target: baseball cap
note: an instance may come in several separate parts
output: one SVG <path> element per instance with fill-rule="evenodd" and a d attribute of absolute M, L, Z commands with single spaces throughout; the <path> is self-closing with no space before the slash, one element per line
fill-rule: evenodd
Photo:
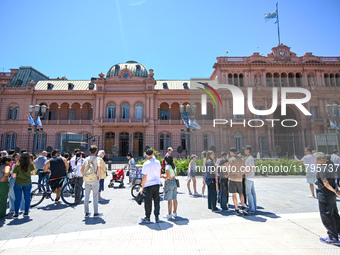
<path fill-rule="evenodd" d="M 171 150 L 169 151 L 173 151 L 173 148 L 172 147 L 168 147 L 167 150 L 167 151 Z"/>
<path fill-rule="evenodd" d="M 252 149 L 252 146 L 248 145 L 247 145 L 242 148 L 244 149 Z"/>
<path fill-rule="evenodd" d="M 231 147 L 229 150 L 230 152 L 234 152 L 237 153 L 237 149 L 235 147 Z"/>

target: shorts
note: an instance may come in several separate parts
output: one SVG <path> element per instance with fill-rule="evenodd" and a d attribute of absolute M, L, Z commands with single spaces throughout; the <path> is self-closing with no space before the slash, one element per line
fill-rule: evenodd
<path fill-rule="evenodd" d="M 63 177 L 60 178 L 51 180 L 49 180 L 49 184 L 52 189 L 53 190 L 59 188 L 63 186 L 63 181 L 64 183 Z"/>
<path fill-rule="evenodd" d="M 190 173 L 190 179 L 193 178 L 195 178 L 195 171 L 191 170 Z M 188 175 L 189 171 L 189 169 L 187 172 Z"/>
<path fill-rule="evenodd" d="M 169 201 L 176 199 L 177 199 L 177 187 L 176 180 L 174 179 L 169 179 L 165 181 L 164 192 L 164 200 Z"/>
<path fill-rule="evenodd" d="M 134 168 L 133 170 L 129 170 L 129 178 L 136 178 L 136 172 L 137 172 Z"/>
<path fill-rule="evenodd" d="M 316 172 L 312 173 L 306 173 L 306 175 L 307 183 L 312 184 L 314 184 L 316 179 Z"/>
<path fill-rule="evenodd" d="M 230 181 L 229 184 L 229 193 L 234 193 L 243 194 L 243 187 L 242 182 L 240 182 Z"/>

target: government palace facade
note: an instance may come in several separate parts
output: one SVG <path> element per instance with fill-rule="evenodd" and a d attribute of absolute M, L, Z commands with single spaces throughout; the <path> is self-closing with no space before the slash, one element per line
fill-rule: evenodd
<path fill-rule="evenodd" d="M 65 77 L 52 79 L 31 67 L 23 67 L 0 73 L 0 150 L 19 148 L 38 154 L 49 146 L 69 152 L 78 146 L 87 151 L 91 144 L 96 144 L 100 149 L 104 149 L 110 158 L 124 157 L 130 151 L 134 157 L 141 157 L 147 146 L 154 148 L 163 156 L 170 145 L 174 150 L 174 155 L 181 157 L 194 153 L 200 155 L 200 151 L 212 149 L 219 153 L 234 146 L 240 151 L 245 144 L 252 144 L 254 153 L 266 157 L 302 155 L 305 145 L 327 152 L 338 147 L 338 136 L 331 130 L 326 109 L 327 104 L 339 104 L 340 86 L 340 57 L 329 57 L 315 56 L 309 52 L 299 57 L 287 46 L 282 44 L 273 48 L 271 53 L 264 57 L 258 53 L 245 57 L 217 57 L 212 75 L 204 79 L 176 80 L 154 80 L 154 71 L 135 61 L 130 61 L 113 65 L 106 74 L 100 73 L 97 77 L 84 80 L 69 80 Z M 311 92 L 311 99 L 303 105 L 312 115 L 304 115 L 295 105 L 288 105 L 285 117 L 281 114 L 280 93 L 278 93 L 278 108 L 269 116 L 256 116 L 247 108 L 247 93 L 250 86 L 252 88 L 253 106 L 259 110 L 269 109 L 272 105 L 272 90 L 277 87 L 279 92 L 284 87 L 290 88 L 301 87 Z M 245 96 L 245 115 L 233 115 L 233 100 L 230 90 L 221 88 L 216 89 L 221 101 L 211 92 L 214 97 L 207 96 L 206 115 L 202 115 L 202 102 L 197 90 L 198 82 L 233 85 L 241 89 Z M 43 127 L 37 126 L 36 130 L 28 123 L 29 105 L 46 105 L 46 111 L 43 115 L 40 108 L 38 114 Z M 224 125 L 213 126 L 214 119 L 224 119 L 246 124 Z M 196 120 L 201 128 L 186 128 L 182 117 L 186 120 Z M 294 119 L 298 124 L 294 127 L 285 127 L 279 123 L 285 119 Z M 196 106 L 196 111 L 189 114 L 181 113 L 181 104 L 185 109 L 188 104 Z M 256 119 L 251 123 L 265 123 L 259 127 L 251 127 L 247 122 Z M 292 93 L 291 98 L 298 98 L 302 95 Z M 274 125 L 265 119 L 277 119 Z M 32 112 L 33 119 L 36 113 Z M 339 112 L 334 113 L 339 116 Z"/>

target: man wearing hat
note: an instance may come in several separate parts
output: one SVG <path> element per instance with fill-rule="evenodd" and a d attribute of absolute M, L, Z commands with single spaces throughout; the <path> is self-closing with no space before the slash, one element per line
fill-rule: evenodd
<path fill-rule="evenodd" d="M 238 205 L 237 192 L 239 195 L 239 197 L 242 205 L 241 210 L 242 210 L 244 215 L 248 214 L 245 208 L 243 189 L 242 180 L 243 173 L 245 166 L 243 159 L 238 156 L 237 150 L 234 146 L 229 149 L 231 157 L 230 159 L 229 157 L 229 165 L 228 169 L 229 175 L 229 192 L 232 193 L 233 200 L 235 207 L 235 212 L 240 215 L 240 209 L 239 211 Z"/>
<path fill-rule="evenodd" d="M 164 158 L 165 160 L 165 157 L 170 156 L 173 151 L 173 148 L 172 147 L 168 147 L 167 149 L 167 153 L 164 157 L 163 161 L 162 160 L 162 165 L 161 165 L 163 170 L 164 168 L 165 170 L 166 164 Z"/>
<path fill-rule="evenodd" d="M 244 152 L 247 157 L 245 164 L 246 167 L 245 171 L 246 191 L 246 195 L 248 200 L 249 210 L 251 212 L 255 212 L 257 207 L 256 199 L 255 186 L 254 188 L 255 168 L 255 161 L 252 155 L 251 156 L 252 148 L 250 145 L 246 145 L 243 149 Z"/>
<path fill-rule="evenodd" d="M 316 183 L 318 187 L 317 192 L 317 196 L 319 204 L 319 208 L 321 219 L 323 224 L 327 230 L 328 237 L 324 238 L 320 238 L 320 241 L 325 243 L 330 244 L 340 245 L 338 236 L 340 233 L 340 219 L 337 207 L 336 200 L 336 195 L 340 195 L 340 191 L 337 190 L 334 175 L 334 171 L 326 164 L 327 158 L 325 154 L 321 152 L 317 152 L 319 153 L 315 153 L 316 162 L 318 166 L 316 178 Z"/>

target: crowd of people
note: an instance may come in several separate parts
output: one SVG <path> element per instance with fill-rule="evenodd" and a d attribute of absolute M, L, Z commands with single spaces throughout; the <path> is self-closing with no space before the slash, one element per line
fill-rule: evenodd
<path fill-rule="evenodd" d="M 92 190 L 93 217 L 100 217 L 104 215 L 98 211 L 98 201 L 103 200 L 101 193 L 104 189 L 104 181 L 107 176 L 106 165 L 104 159 L 105 153 L 94 145 L 89 148 L 90 155 L 86 158 L 83 152 L 78 149 L 70 156 L 66 152 L 62 157 L 58 149 L 53 150 L 50 155 L 45 151 L 37 158 L 23 150 L 19 153 L 2 151 L 0 165 L 0 218 L 6 216 L 7 200 L 9 205 L 9 213 L 14 218 L 18 218 L 20 209 L 24 217 L 29 217 L 30 199 L 30 194 L 32 186 L 31 175 L 38 175 L 38 183 L 47 183 L 47 188 L 56 194 L 55 202 L 58 203 L 60 199 L 63 178 L 71 172 L 76 183 L 85 187 L 85 196 L 84 209 L 85 217 L 91 216 L 89 205 L 90 195 Z M 246 215 L 256 212 L 257 203 L 254 179 L 255 175 L 255 160 L 252 154 L 252 148 L 249 144 L 243 147 L 244 159 L 235 147 L 229 148 L 229 153 L 223 151 L 218 159 L 213 150 L 201 152 L 202 165 L 198 166 L 196 162 L 198 158 L 195 154 L 191 155 L 187 171 L 187 187 L 189 195 L 204 197 L 206 186 L 208 208 L 214 212 L 224 210 L 230 210 L 229 196 L 231 195 L 236 215 Z M 318 199 L 320 215 L 328 234 L 327 238 L 319 238 L 322 242 L 334 244 L 339 242 L 340 226 L 340 219 L 336 203 L 336 195 L 340 196 L 339 185 L 339 178 L 336 171 L 340 164 L 340 157 L 337 150 L 334 150 L 332 155 L 328 156 L 321 152 L 315 152 L 309 146 L 305 150 L 305 156 L 300 160 L 295 156 L 296 161 L 305 165 L 307 182 L 310 188 L 311 193 L 310 197 Z M 165 219 L 177 218 L 178 201 L 177 196 L 178 179 L 176 181 L 177 169 L 172 156 L 173 149 L 169 147 L 162 162 L 157 160 L 152 149 L 148 149 L 145 155 L 148 160 L 142 166 L 142 181 L 140 193 L 144 198 L 145 217 L 140 222 L 149 223 L 152 210 L 152 202 L 153 200 L 155 221 L 159 222 L 160 206 L 160 197 L 159 193 L 161 178 L 165 178 L 164 191 L 164 200 L 167 201 L 168 209 Z M 133 184 L 137 176 L 136 163 L 131 153 L 127 154 L 129 173 L 129 183 Z M 202 193 L 198 194 L 196 177 L 197 171 L 203 172 Z M 75 199 L 81 199 L 79 190 L 75 190 Z M 190 188 L 192 183 L 193 193 Z M 317 185 L 316 193 L 314 184 Z"/>

